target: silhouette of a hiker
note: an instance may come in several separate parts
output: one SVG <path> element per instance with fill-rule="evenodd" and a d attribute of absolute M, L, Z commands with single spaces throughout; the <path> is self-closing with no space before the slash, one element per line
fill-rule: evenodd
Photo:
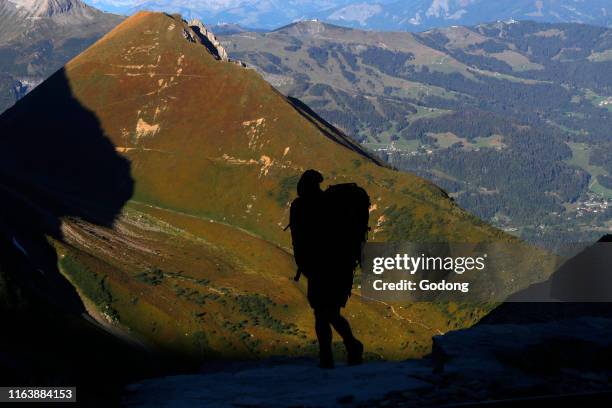
<path fill-rule="evenodd" d="M 370 203 L 365 191 L 354 184 L 345 184 L 331 187 L 324 192 L 319 188 L 324 176 L 315 170 L 307 170 L 301 177 L 297 186 L 298 197 L 291 203 L 290 222 L 295 261 L 297 266 L 296 282 L 302 273 L 308 280 L 307 298 L 314 311 L 316 333 L 320 350 L 320 368 L 334 368 L 332 350 L 332 326 L 343 339 L 347 352 L 347 361 L 350 366 L 362 363 L 363 345 L 354 336 L 348 322 L 339 312 L 345 305 L 351 293 L 353 275 L 365 235 L 356 239 L 346 239 L 346 235 L 351 233 L 351 226 L 336 222 L 340 218 L 334 208 L 349 214 L 351 209 L 342 209 L 338 194 L 329 194 L 334 189 L 345 192 L 356 189 L 361 191 L 367 199 L 365 226 L 367 231 L 367 211 Z M 343 195 L 350 198 L 350 194 Z M 352 240 L 358 244 L 351 244 Z"/>

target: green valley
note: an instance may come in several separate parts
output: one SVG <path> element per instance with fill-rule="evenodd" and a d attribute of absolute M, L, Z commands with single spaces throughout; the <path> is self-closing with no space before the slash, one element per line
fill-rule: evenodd
<path fill-rule="evenodd" d="M 606 185 L 612 185 L 608 168 L 595 163 L 606 161 L 604 152 L 611 150 L 612 114 L 607 103 L 612 94 L 610 50 L 612 31 L 607 28 L 576 24 L 549 24 L 524 21 L 500 22 L 469 27 L 456 26 L 417 33 L 364 31 L 335 26 L 315 21 L 303 21 L 266 33 L 242 32 L 224 36 L 222 42 L 231 56 L 245 61 L 285 94 L 302 99 L 325 119 L 374 151 L 394 167 L 413 172 L 440 185 L 464 208 L 506 230 L 536 243 L 552 246 L 561 243 L 594 239 L 610 229 L 609 220 L 612 208 Z M 587 164 L 577 165 L 573 147 L 578 142 L 593 151 Z M 576 210 L 597 207 L 597 212 Z"/>

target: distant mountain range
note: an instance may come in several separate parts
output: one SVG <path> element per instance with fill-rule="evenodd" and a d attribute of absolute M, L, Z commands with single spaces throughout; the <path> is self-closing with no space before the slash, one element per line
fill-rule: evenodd
<path fill-rule="evenodd" d="M 0 4 L 0 113 L 72 58 L 82 51 L 123 20 L 123 17 L 102 12 L 78 0 L 2 0 Z"/>
<path fill-rule="evenodd" d="M 299 20 L 315 19 L 345 26 L 387 31 L 420 31 L 436 27 L 455 25 L 470 25 L 501 20 L 532 20 L 544 22 L 574 22 L 608 26 L 612 25 L 612 4 L 607 0 L 397 0 L 364 1 L 360 0 L 321 0 L 299 1 L 263 0 L 87 0 L 90 4 L 105 10 L 126 14 L 130 14 L 138 10 L 153 10 L 182 13 L 184 17 L 197 17 L 212 24 L 221 23 L 235 23 L 248 27 L 271 29 Z"/>

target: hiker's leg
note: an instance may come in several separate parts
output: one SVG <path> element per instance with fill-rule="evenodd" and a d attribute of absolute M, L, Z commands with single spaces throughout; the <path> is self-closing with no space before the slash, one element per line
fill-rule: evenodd
<path fill-rule="evenodd" d="M 340 308 L 335 309 L 330 309 L 329 314 L 331 323 L 334 328 L 342 338 L 345 343 L 354 341 L 354 337 L 349 323 L 340 313 Z"/>
<path fill-rule="evenodd" d="M 329 368 L 333 367 L 332 340 L 332 331 L 330 323 L 330 316 L 327 310 L 323 309 L 314 309 L 315 321 L 315 329 L 319 345 L 320 353 L 319 352 L 320 360 L 320 366 L 324 368 Z"/>
<path fill-rule="evenodd" d="M 331 322 L 334 328 L 340 335 L 343 339 L 347 352 L 347 363 L 350 365 L 362 364 L 363 348 L 363 344 L 355 338 L 348 322 L 340 313 L 340 308 L 334 309 L 331 315 Z"/>

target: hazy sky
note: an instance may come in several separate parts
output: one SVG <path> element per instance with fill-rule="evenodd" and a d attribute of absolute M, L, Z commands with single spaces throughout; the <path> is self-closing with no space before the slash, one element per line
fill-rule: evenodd
<path fill-rule="evenodd" d="M 501 20 L 515 19 L 522 20 L 536 20 L 548 22 L 578 22 L 609 26 L 612 18 L 612 0 L 83 0 L 87 3 L 107 11 L 129 14 L 141 9 L 181 13 L 186 18 L 198 17 L 211 24 L 223 22 L 236 23 L 246 26 L 261 28 L 275 28 L 298 20 L 315 18 L 332 23 L 370 29 L 419 31 L 428 28 L 461 24 L 470 25 Z"/>

